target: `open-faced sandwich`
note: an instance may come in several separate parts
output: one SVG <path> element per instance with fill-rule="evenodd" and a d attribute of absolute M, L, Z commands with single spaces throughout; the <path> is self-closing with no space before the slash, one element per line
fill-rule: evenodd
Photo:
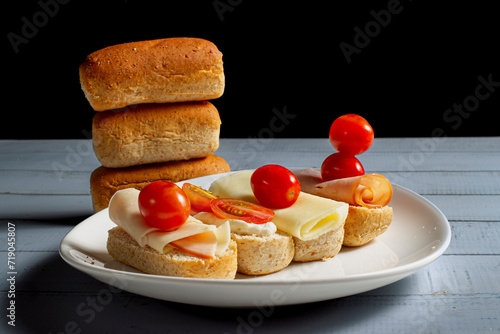
<path fill-rule="evenodd" d="M 114 259 L 147 273 L 160 275 L 199 278 L 235 279 L 237 264 L 237 252 L 236 243 L 231 240 L 229 222 L 218 227 L 205 224 L 190 215 L 190 203 L 181 188 L 171 182 L 156 181 L 140 190 L 130 188 L 117 191 L 111 199 L 109 206 L 109 217 L 117 226 L 108 232 L 107 250 Z"/>
<path fill-rule="evenodd" d="M 276 226 L 273 222 L 274 212 L 262 206 L 232 198 L 220 198 L 217 194 L 188 183 L 183 183 L 183 189 L 191 202 L 191 209 L 195 218 L 207 224 L 218 226 L 229 224 L 231 231 L 231 239 L 236 242 L 238 253 L 238 273 L 250 275 L 262 275 L 276 272 L 288 266 L 294 257 L 294 245 L 292 237 L 288 234 L 277 230 Z"/>
<path fill-rule="evenodd" d="M 340 201 L 349 204 L 349 209 L 344 228 L 345 232 L 344 236 L 343 245 L 350 246 L 360 246 L 365 244 L 372 240 L 386 231 L 392 221 L 393 215 L 392 207 L 386 205 L 391 201 L 392 193 L 392 187 L 389 181 L 382 175 L 374 173 L 328 181 L 323 181 L 320 171 L 313 169 L 296 170 L 294 173 L 300 181 L 304 191 L 315 195 Z"/>
<path fill-rule="evenodd" d="M 344 225 L 348 210 L 348 204 L 316 196 L 300 191 L 300 185 L 293 174 L 284 167 L 276 165 L 265 165 L 255 171 L 247 170 L 232 173 L 219 179 L 212 183 L 210 191 L 223 198 L 231 198 L 272 208 L 275 214 L 272 221 L 277 227 L 278 233 L 291 236 L 293 240 L 294 249 L 293 260 L 301 262 L 320 260 L 326 260 L 334 256 L 341 250 L 344 234 Z M 283 203 L 274 206 L 273 199 L 281 199 Z M 256 177 L 262 171 L 268 169 L 267 176 L 263 175 Z M 256 195 L 260 193 L 268 194 L 267 199 Z M 299 185 L 297 189 L 293 184 Z M 280 179 L 286 180 L 281 183 Z"/>
<path fill-rule="evenodd" d="M 344 227 L 345 231 L 343 245 L 350 246 L 362 246 L 386 231 L 393 219 L 393 212 L 392 207 L 388 206 L 391 200 L 393 192 L 392 186 L 388 179 L 381 174 L 373 173 L 366 174 L 362 165 L 355 156 L 364 152 L 371 146 L 374 136 L 373 130 L 369 123 L 359 115 L 347 114 L 336 119 L 332 124 L 329 135 L 331 144 L 338 152 L 331 155 L 324 160 L 321 170 L 309 169 L 294 171 L 301 184 L 303 191 L 315 195 L 349 204 L 349 210 Z"/>

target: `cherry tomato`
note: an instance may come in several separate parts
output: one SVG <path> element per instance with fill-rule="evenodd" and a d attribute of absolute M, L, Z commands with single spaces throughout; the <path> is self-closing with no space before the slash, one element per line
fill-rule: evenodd
<path fill-rule="evenodd" d="M 372 144 L 374 137 L 374 131 L 368 122 L 361 116 L 354 114 L 346 114 L 338 118 L 332 123 L 329 134 L 329 138 L 332 145 L 338 152 L 347 153 L 353 155 L 357 155 L 362 153 L 369 149 Z"/>
<path fill-rule="evenodd" d="M 196 213 L 203 212 L 213 212 L 210 205 L 210 201 L 219 197 L 215 194 L 198 186 L 188 183 L 183 183 L 182 189 L 187 196 L 191 205 L 191 210 Z"/>
<path fill-rule="evenodd" d="M 356 176 L 365 174 L 364 168 L 359 160 L 355 156 L 341 152 L 332 154 L 323 161 L 321 168 L 321 174 L 324 181 L 327 181 L 336 179 Z"/>
<path fill-rule="evenodd" d="M 254 171 L 251 177 L 251 187 L 256 198 L 263 206 L 274 209 L 288 208 L 295 203 L 300 193 L 301 189 L 300 183 L 294 174 L 289 170 L 282 166 L 273 164 L 263 166 Z"/>
<path fill-rule="evenodd" d="M 271 210 L 262 206 L 241 200 L 228 198 L 220 198 L 212 200 L 210 203 L 213 212 L 218 218 L 225 219 L 235 219 L 257 224 L 269 222 L 274 218 L 275 213 Z"/>
<path fill-rule="evenodd" d="M 149 184 L 142 189 L 139 195 L 139 209 L 147 224 L 165 231 L 170 231 L 176 229 L 185 223 L 190 213 L 190 201 L 180 187 L 173 183 L 164 181 L 156 181 Z"/>

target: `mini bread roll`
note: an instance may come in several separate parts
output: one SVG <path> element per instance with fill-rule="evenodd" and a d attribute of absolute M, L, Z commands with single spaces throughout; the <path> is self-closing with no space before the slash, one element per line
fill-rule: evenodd
<path fill-rule="evenodd" d="M 294 254 L 294 243 L 291 235 L 277 230 L 275 225 L 271 223 L 259 224 L 248 223 L 241 221 L 229 219 L 219 218 L 213 212 L 199 212 L 193 217 L 208 225 L 214 225 L 219 227 L 228 222 L 231 230 L 231 239 L 235 241 L 237 245 L 238 257 L 238 272 L 243 274 L 252 275 L 263 275 L 273 273 L 281 270 L 289 265 L 293 258 Z"/>
<path fill-rule="evenodd" d="M 249 275 L 261 275 L 273 273 L 281 270 L 289 265 L 294 256 L 294 243 L 291 236 L 278 230 L 277 232 L 269 236 L 243 235 L 235 233 L 231 233 L 231 239 L 236 241 L 238 253 L 238 272 Z"/>
<path fill-rule="evenodd" d="M 219 97 L 223 94 L 225 83 L 222 58 L 222 54 L 212 42 L 197 38 L 169 38 L 155 40 L 127 43 L 106 47 L 89 55 L 79 68 L 81 86 L 87 99 L 95 111 L 102 111 L 125 107 L 133 104 L 197 101 L 214 99 Z"/>
<path fill-rule="evenodd" d="M 387 206 L 390 202 L 393 192 L 391 183 L 382 175 L 373 173 L 360 176 L 326 181 L 322 181 L 320 170 L 310 169 L 302 169 L 294 172 L 301 184 L 302 190 L 315 195 L 340 201 L 344 201 L 350 204 L 344 226 L 345 232 L 343 241 L 343 245 L 348 246 L 360 246 L 365 244 L 385 232 L 391 223 L 393 218 L 393 212 L 392 208 Z"/>
<path fill-rule="evenodd" d="M 236 243 L 231 240 L 227 250 L 222 256 L 218 256 L 213 259 L 205 259 L 191 255 L 179 249 L 172 247 L 169 252 L 163 254 L 148 246 L 142 247 L 126 232 L 121 227 L 115 227 L 108 232 L 107 248 L 108 252 L 115 260 L 150 274 L 181 277 L 198 278 L 227 279 L 234 279 L 236 274 L 237 264 L 237 252 Z"/>
<path fill-rule="evenodd" d="M 107 168 L 102 166 L 98 168 L 91 174 L 90 183 L 90 189 L 94 211 L 97 212 L 108 207 L 109 201 L 115 192 L 121 189 L 132 188 L 141 189 L 151 182 L 161 180 L 173 182 L 177 182 L 188 179 L 214 174 L 229 172 L 230 170 L 228 163 L 222 158 L 214 155 L 211 155 L 206 157 L 184 161 L 180 161 L 136 166 L 124 168 Z"/>
<path fill-rule="evenodd" d="M 341 249 L 344 237 L 344 223 L 341 226 L 334 230 L 332 230 L 314 239 L 305 241 L 299 239 L 293 236 L 295 247 L 295 253 L 293 261 L 300 262 L 307 262 L 320 260 L 325 261 L 337 255 Z"/>
<path fill-rule="evenodd" d="M 386 231 L 391 223 L 393 218 L 393 211 L 392 207 L 387 206 L 377 209 L 353 206 L 349 206 L 349 212 L 346 219 L 344 228 L 345 230 L 343 245 L 348 246 L 360 246 L 365 244 L 372 240 Z"/>
<path fill-rule="evenodd" d="M 103 166 L 111 168 L 117 168 L 145 164 L 189 159 L 207 156 L 215 152 L 219 145 L 219 138 L 221 121 L 217 110 L 214 105 L 206 101 L 169 104 L 147 104 L 130 107 L 120 111 L 110 111 L 94 114 L 92 129 L 92 137 L 94 152 Z"/>

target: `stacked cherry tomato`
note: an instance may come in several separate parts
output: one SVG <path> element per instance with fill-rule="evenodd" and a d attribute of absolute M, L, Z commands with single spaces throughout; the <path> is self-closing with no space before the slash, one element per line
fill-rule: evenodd
<path fill-rule="evenodd" d="M 361 163 L 355 156 L 363 153 L 371 147 L 374 137 L 374 131 L 368 122 L 361 116 L 354 114 L 346 114 L 338 118 L 332 123 L 329 134 L 330 143 L 338 152 L 332 154 L 325 159 L 321 167 L 321 174 L 324 181 L 356 176 L 360 175 L 364 175 L 365 171 Z"/>

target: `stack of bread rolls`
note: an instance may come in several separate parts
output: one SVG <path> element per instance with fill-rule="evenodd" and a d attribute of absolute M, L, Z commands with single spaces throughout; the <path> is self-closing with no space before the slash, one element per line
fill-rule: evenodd
<path fill-rule="evenodd" d="M 90 183 L 93 206 L 95 213 L 106 208 L 112 195 L 119 189 L 132 188 L 141 189 L 150 182 L 161 180 L 176 182 L 191 178 L 230 171 L 229 166 L 223 158 L 213 155 L 219 146 L 220 120 L 218 110 L 209 100 L 220 97 L 223 93 L 225 84 L 222 58 L 222 54 L 212 42 L 196 38 L 168 38 L 156 40 L 128 43 L 107 47 L 89 55 L 79 68 L 81 86 L 89 103 L 96 112 L 93 119 L 92 134 L 94 152 L 102 165 L 92 173 Z"/>

